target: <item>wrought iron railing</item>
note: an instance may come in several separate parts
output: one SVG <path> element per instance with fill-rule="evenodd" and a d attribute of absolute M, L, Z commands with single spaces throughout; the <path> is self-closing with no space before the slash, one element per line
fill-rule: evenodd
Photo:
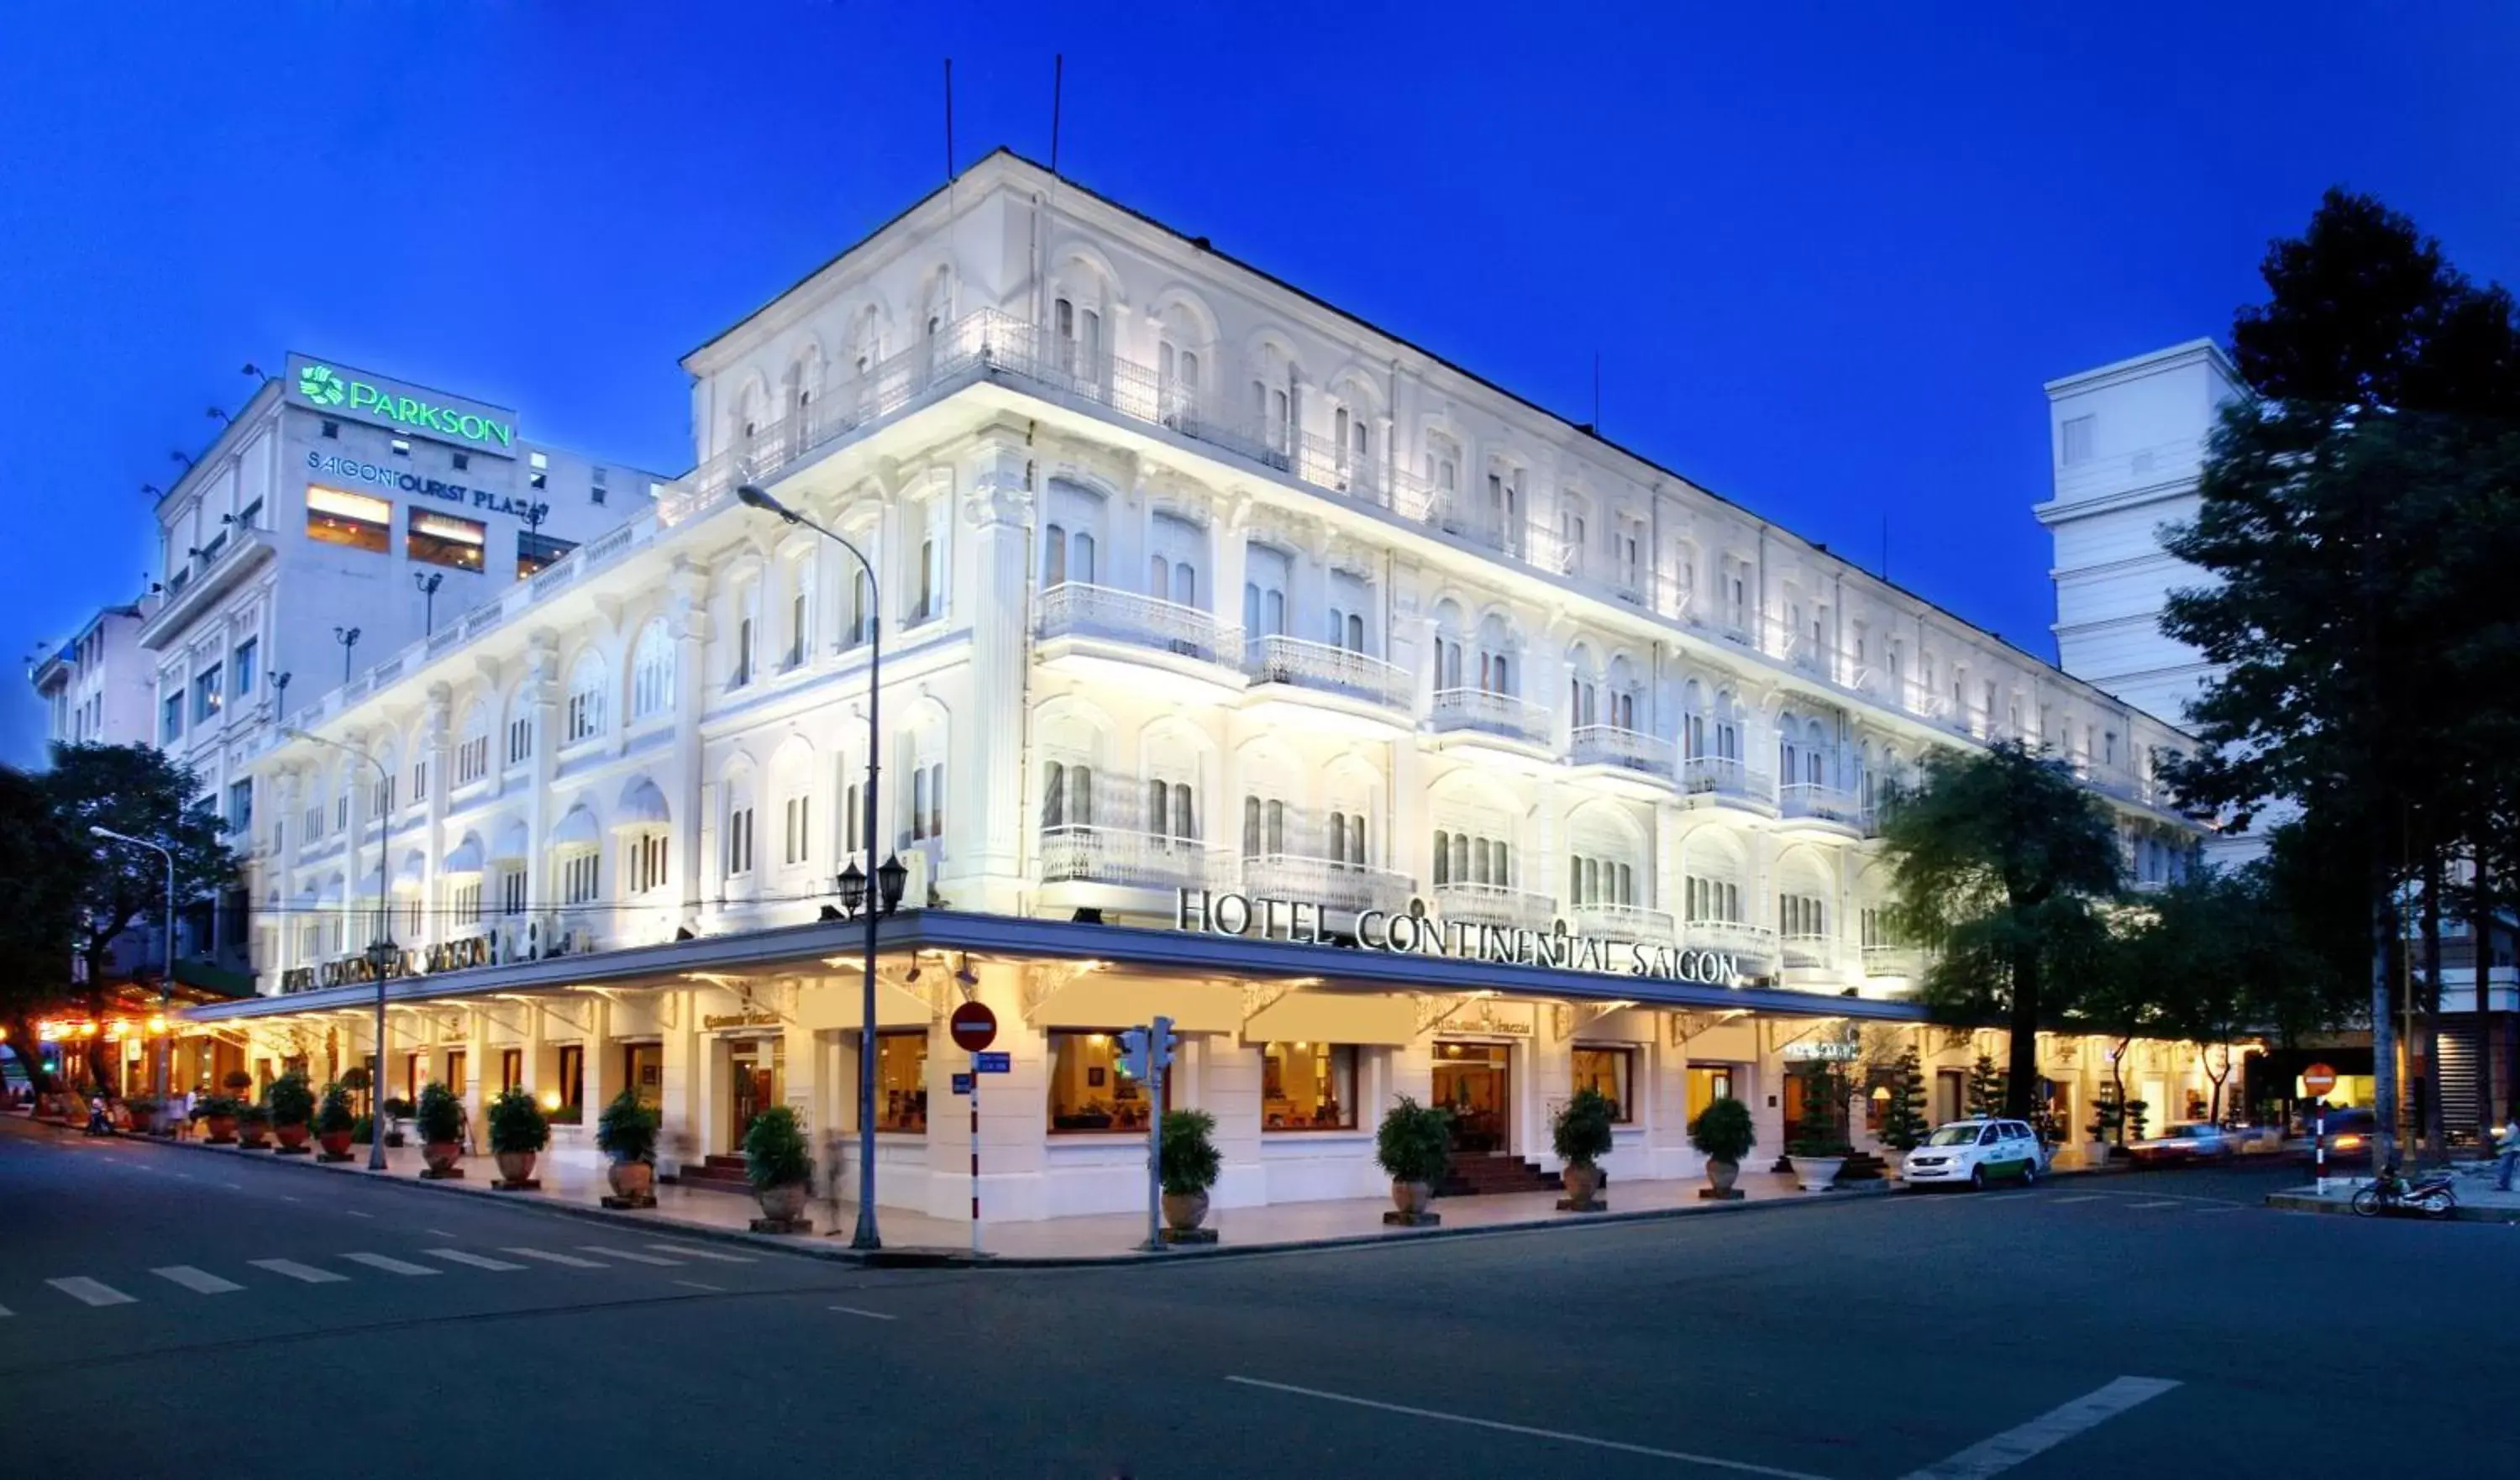
<path fill-rule="evenodd" d="M 1278 635 L 1247 639 L 1244 650 L 1244 668 L 1254 683 L 1278 683 L 1346 695 L 1389 707 L 1404 708 L 1410 704 L 1413 680 L 1409 672 L 1381 659 L 1343 648 Z"/>
<path fill-rule="evenodd" d="M 1696 756 L 1686 759 L 1682 766 L 1683 790 L 1691 794 L 1704 794 L 1772 803 L 1777 799 L 1774 777 L 1750 769 L 1739 758 L 1717 756 Z"/>
<path fill-rule="evenodd" d="M 1549 740 L 1552 718 L 1546 710 L 1519 697 L 1479 689 L 1458 688 L 1437 691 L 1432 696 L 1430 722 L 1437 732 L 1474 730 L 1543 744 Z"/>
<path fill-rule="evenodd" d="M 1449 882 L 1436 885 L 1433 891 L 1438 910 L 1444 919 L 1480 924 L 1547 930 L 1558 917 L 1555 898 L 1496 883 Z"/>
<path fill-rule="evenodd" d="M 1203 610 L 1133 592 L 1067 581 L 1045 590 L 1037 601 L 1037 631 L 1040 638 L 1094 637 L 1116 641 L 1209 661 L 1228 661 L 1238 647 L 1237 632 Z"/>
<path fill-rule="evenodd" d="M 1674 758 L 1670 743 L 1646 733 L 1610 725 L 1588 725 L 1573 730 L 1568 757 L 1576 765 L 1607 765 L 1668 779 L 1674 777 Z"/>

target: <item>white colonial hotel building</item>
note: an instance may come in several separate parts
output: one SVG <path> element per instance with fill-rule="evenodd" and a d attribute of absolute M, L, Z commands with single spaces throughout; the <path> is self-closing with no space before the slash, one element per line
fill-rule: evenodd
<path fill-rule="evenodd" d="M 1772 1155 L 1792 1111 L 1783 1063 L 1865 1025 L 1923 1034 L 1902 994 L 1913 961 L 1879 932 L 1870 797 L 1926 750 L 2017 735 L 2060 749 L 2119 810 L 2134 872 L 2157 879 L 2182 867 L 2196 834 L 2158 800 L 2149 766 L 2176 732 L 1681 477 L 1193 241 L 1001 152 L 688 356 L 698 467 L 658 503 L 288 721 L 379 758 L 400 788 L 339 752 L 279 738 L 253 763 L 272 799 L 252 839 L 260 998 L 196 1014 L 262 1072 L 300 1058 L 320 1077 L 364 1059 L 374 987 L 352 978 L 382 875 L 411 974 L 394 981 L 388 1085 L 446 1078 L 474 1101 L 510 1082 L 585 1112 L 561 1153 L 577 1154 L 601 1103 L 628 1084 L 663 1106 L 671 1173 L 730 1152 L 753 1108 L 785 1100 L 807 1116 L 828 1175 L 853 1167 L 861 925 L 823 918 L 871 807 L 912 875 L 903 912 L 884 922 L 878 1107 L 883 1202 L 957 1215 L 971 1189 L 944 1014 L 968 988 L 997 1009 L 1013 1072 L 982 1080 L 986 1216 L 1013 1220 L 1143 1206 L 1144 1095 L 1113 1064 L 1112 1032 L 1167 1012 L 1188 1046 L 1170 1099 L 1214 1111 L 1227 1163 L 1220 1205 L 1377 1193 L 1371 1131 L 1395 1093 L 1456 1105 L 1464 1160 L 1495 1186 L 1549 1160 L 1546 1116 L 1580 1082 L 1622 1103 L 1613 1179 L 1694 1176 L 1685 1120 L 1715 1093 L 1747 1099 Z M 1298 903 L 1335 933 L 1375 910 L 1728 954 L 1738 974 L 1713 981 L 1459 960 L 1183 927 L 1182 889 Z M 866 796 L 869 591 L 840 547 L 737 503 L 745 480 L 860 543 L 881 572 L 883 784 Z M 2051 1044 L 2060 1109 L 2078 1117 L 2098 1054 Z M 1932 1033 L 1937 1114 L 1955 1110 L 1967 1043 Z M 2185 1054 L 2147 1045 L 2158 1104 L 2194 1070 Z M 348 797 L 350 827 L 301 830 Z"/>

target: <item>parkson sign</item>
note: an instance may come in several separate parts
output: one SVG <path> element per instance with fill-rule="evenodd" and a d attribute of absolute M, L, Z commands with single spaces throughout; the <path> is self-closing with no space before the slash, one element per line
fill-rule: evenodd
<path fill-rule="evenodd" d="M 429 390 L 292 352 L 286 371 L 287 393 L 301 405 L 330 414 L 445 440 L 504 456 L 514 456 L 518 423 L 513 412 Z"/>
<path fill-rule="evenodd" d="M 1550 931 L 1434 919 L 1419 901 L 1404 912 L 1370 910 L 1356 912 L 1353 934 L 1325 929 L 1325 906 L 1315 902 L 1184 888 L 1177 891 L 1176 927 L 1186 931 L 1314 944 L 1349 945 L 1369 951 L 1500 964 L 1545 967 L 1729 987 L 1745 979 L 1735 953 L 1578 935 L 1561 919 Z"/>

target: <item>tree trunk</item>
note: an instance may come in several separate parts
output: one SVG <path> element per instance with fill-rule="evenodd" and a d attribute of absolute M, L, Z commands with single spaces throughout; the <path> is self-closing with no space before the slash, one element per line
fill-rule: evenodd
<path fill-rule="evenodd" d="M 2009 1026 L 2008 1070 L 2003 1095 L 2004 1114 L 2010 1118 L 2028 1120 L 2037 1078 L 2040 966 L 2036 946 L 2021 946 L 2014 949 L 2012 963 L 2012 998 Z"/>
<path fill-rule="evenodd" d="M 2498 1122 L 2495 1112 L 2493 1065 L 2494 1049 L 2490 1027 L 2491 984 L 2495 914 L 2492 906 L 2486 850 L 2480 841 L 2475 851 L 2475 875 L 2469 903 L 2473 991 L 2472 1004 L 2475 1054 L 2475 1106 L 2482 1139 Z"/>
<path fill-rule="evenodd" d="M 2393 1004 L 2391 966 L 2396 919 L 2386 865 L 2387 848 L 2384 830 L 2368 873 L 2371 914 L 2370 1020 L 2373 1059 L 2374 1137 L 2370 1140 L 2373 1169 L 2386 1165 L 2396 1154 L 2398 1086 L 2396 1068 L 2396 1045 L 2391 1010 Z"/>
<path fill-rule="evenodd" d="M 2421 923 L 2424 954 L 2424 981 L 2417 1001 L 2421 1010 L 2419 1034 L 2423 1048 L 2422 1121 L 2425 1159 L 2438 1162 L 2448 1159 L 2442 1089 L 2441 1041 L 2439 1006 L 2442 955 L 2440 896 L 2443 886 L 2443 870 L 2437 853 L 2426 863 Z"/>

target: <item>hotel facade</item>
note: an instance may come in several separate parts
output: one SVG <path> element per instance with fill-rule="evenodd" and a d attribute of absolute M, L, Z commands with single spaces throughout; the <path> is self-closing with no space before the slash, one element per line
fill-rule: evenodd
<path fill-rule="evenodd" d="M 975 1190 L 946 1014 L 968 996 L 995 1009 L 1009 1071 L 980 1075 L 982 1216 L 1013 1221 L 1142 1207 L 1148 1093 L 1118 1065 L 1117 1031 L 1168 1014 L 1185 1046 L 1165 1099 L 1217 1115 L 1223 1206 L 1377 1194 L 1372 1128 L 1396 1094 L 1452 1105 L 1466 1190 L 1513 1185 L 1550 1167 L 1549 1115 L 1583 1085 L 1618 1101 L 1614 1181 L 1698 1175 L 1685 1123 L 1717 1094 L 1748 1101 L 1769 1153 L 1799 1111 L 1789 1064 L 1921 1042 L 1937 1116 L 1959 1112 L 1959 1072 L 1986 1043 L 1923 1027 L 1907 994 L 1918 962 L 1884 929 L 1872 803 L 1928 751 L 2018 737 L 2062 753 L 2116 811 L 2134 878 L 2174 877 L 2197 841 L 2151 775 L 2174 730 L 1668 471 L 1210 248 L 1002 152 L 690 355 L 697 468 L 646 510 L 284 721 L 378 764 L 270 729 L 249 767 L 269 804 L 250 835 L 258 998 L 190 1014 L 219 1063 L 328 1075 L 368 1059 L 376 987 L 362 955 L 382 906 L 393 936 L 385 1085 L 447 1081 L 472 1104 L 514 1083 L 562 1108 L 558 1155 L 591 1157 L 595 1110 L 626 1087 L 662 1109 L 666 1174 L 705 1179 L 764 1104 L 794 1105 L 841 1187 L 854 1177 L 859 1068 L 875 1056 L 878 1201 L 956 1217 Z M 878 1031 L 860 1035 L 862 924 L 839 918 L 836 875 L 898 857 L 909 873 L 902 909 L 879 924 Z M 2202 1072 L 2189 1049 L 2142 1044 L 2126 1077 L 2163 1118 Z M 2107 1067 L 2097 1046 L 2058 1039 L 2045 1056 L 2057 1112 L 2074 1125 Z M 880 780 L 869 790 L 870 655 L 881 620 Z M 746 482 L 836 532 L 850 549 L 738 501 Z"/>

